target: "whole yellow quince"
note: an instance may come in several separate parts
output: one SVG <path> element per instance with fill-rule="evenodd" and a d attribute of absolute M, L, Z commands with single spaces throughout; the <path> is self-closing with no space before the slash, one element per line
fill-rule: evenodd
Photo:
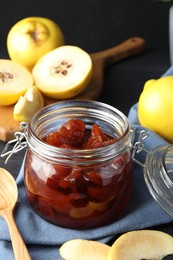
<path fill-rule="evenodd" d="M 8 53 L 11 59 L 12 60 L 18 62 L 26 67 L 31 70 L 39 58 L 48 52 L 60 46 L 64 45 L 65 41 L 63 33 L 60 27 L 53 21 L 47 18 L 41 17 L 28 17 L 21 20 L 14 25 L 10 30 L 7 37 L 7 47 Z"/>
<path fill-rule="evenodd" d="M 158 134 L 167 140 L 172 143 L 173 141 L 173 85 L 173 76 L 167 76 L 162 78 L 149 80 L 145 83 L 144 88 L 139 98 L 138 105 L 138 116 L 140 124 L 150 129 Z"/>

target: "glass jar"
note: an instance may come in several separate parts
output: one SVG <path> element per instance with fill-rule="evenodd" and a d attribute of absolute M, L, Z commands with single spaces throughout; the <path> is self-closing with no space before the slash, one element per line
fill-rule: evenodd
<path fill-rule="evenodd" d="M 79 101 L 62 101 L 45 107 L 36 114 L 28 125 L 27 132 L 27 142 L 28 146 L 24 169 L 24 178 L 27 196 L 29 201 L 35 212 L 47 220 L 57 225 L 68 228 L 78 229 L 91 228 L 107 224 L 119 217 L 126 206 L 130 198 L 132 187 L 131 137 L 129 123 L 125 115 L 118 110 L 104 103 L 93 101 Z M 92 149 L 69 149 L 56 147 L 48 144 L 43 140 L 48 133 L 56 131 L 66 122 L 71 119 L 82 119 L 89 130 L 94 123 L 100 126 L 104 133 L 117 140 L 115 142 L 103 147 Z"/>

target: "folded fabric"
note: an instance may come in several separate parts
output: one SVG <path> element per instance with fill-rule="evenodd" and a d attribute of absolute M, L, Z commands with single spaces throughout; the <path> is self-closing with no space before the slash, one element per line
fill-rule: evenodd
<path fill-rule="evenodd" d="M 52 224 L 43 219 L 35 213 L 28 202 L 26 197 L 23 179 L 23 173 L 24 161 L 16 181 L 18 186 L 18 201 L 14 213 L 15 220 L 19 230 L 25 242 L 33 260 L 52 260 L 61 259 L 58 250 L 61 245 L 68 240 L 78 238 L 96 240 L 105 243 L 107 243 L 119 234 L 132 230 L 137 229 L 150 228 L 157 225 L 169 223 L 173 221 L 172 217 L 163 211 L 150 194 L 145 183 L 143 173 L 143 167 L 135 163 L 134 164 L 134 168 L 133 189 L 131 198 L 127 207 L 121 217 L 114 222 L 108 225 L 102 227 L 84 230 L 76 230 L 63 228 Z M 13 260 L 14 256 L 10 237 L 7 225 L 4 220 L 0 217 L 0 259 Z M 143 141 L 146 149 L 150 150 L 156 146 L 168 143 L 156 134 L 150 131 L 149 132 L 149 136 Z M 132 128 L 139 130 L 143 129 L 139 124 L 137 117 L 137 103 L 130 110 L 128 118 Z M 145 161 L 144 155 L 142 153 L 141 156 L 140 161 Z"/>
<path fill-rule="evenodd" d="M 161 76 L 163 77 L 168 76 L 172 76 L 173 74 L 173 66 L 169 66 L 171 67 Z"/>

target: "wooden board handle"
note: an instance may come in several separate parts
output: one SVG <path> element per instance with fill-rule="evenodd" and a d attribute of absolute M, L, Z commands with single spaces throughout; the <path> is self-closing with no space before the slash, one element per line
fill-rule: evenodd
<path fill-rule="evenodd" d="M 102 60 L 105 66 L 112 64 L 112 63 L 129 57 L 140 53 L 145 49 L 146 44 L 144 39 L 139 37 L 133 37 L 129 39 L 114 47 L 98 52 L 94 53 L 90 55 L 93 61 Z"/>

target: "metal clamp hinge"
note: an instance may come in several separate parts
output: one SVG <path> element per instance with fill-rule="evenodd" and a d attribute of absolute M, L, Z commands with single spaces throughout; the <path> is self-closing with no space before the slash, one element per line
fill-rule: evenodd
<path fill-rule="evenodd" d="M 24 130 L 21 132 L 15 132 L 14 135 L 15 139 L 13 139 L 7 142 L 3 150 L 0 155 L 2 157 L 7 157 L 5 161 L 5 165 L 13 154 L 17 153 L 22 150 L 26 148 L 27 146 L 27 131 L 28 123 L 24 122 L 23 121 L 20 125 L 21 130 Z M 15 144 L 14 145 L 11 150 L 8 150 L 11 144 Z"/>
<path fill-rule="evenodd" d="M 137 160 L 137 155 L 142 152 L 147 154 L 150 152 L 146 149 L 144 144 L 143 141 L 145 139 L 149 136 L 148 132 L 145 130 L 141 130 L 139 131 L 135 129 L 133 129 L 132 132 L 132 139 L 131 137 L 132 143 L 132 160 L 136 163 L 143 167 L 145 167 L 145 162 L 141 162 L 138 158 Z M 143 157 L 146 158 L 146 156 Z M 134 140 L 136 139 L 137 141 Z"/>

